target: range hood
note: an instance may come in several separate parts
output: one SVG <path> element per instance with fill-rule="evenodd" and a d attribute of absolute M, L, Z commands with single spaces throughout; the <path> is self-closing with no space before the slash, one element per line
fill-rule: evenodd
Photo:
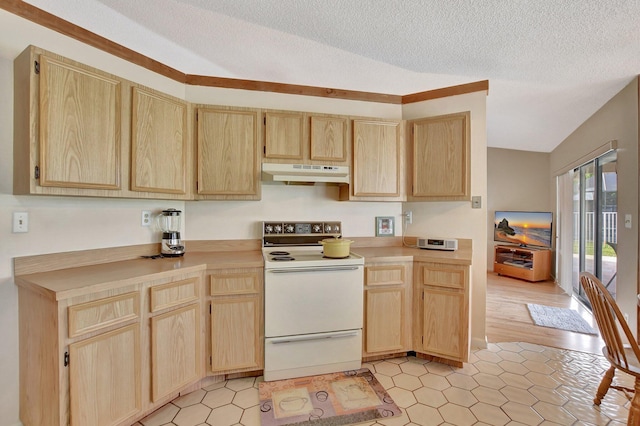
<path fill-rule="evenodd" d="M 349 184 L 349 166 L 293 164 L 262 163 L 262 181 L 305 183 L 314 183 L 318 182 L 325 183 L 340 183 Z"/>

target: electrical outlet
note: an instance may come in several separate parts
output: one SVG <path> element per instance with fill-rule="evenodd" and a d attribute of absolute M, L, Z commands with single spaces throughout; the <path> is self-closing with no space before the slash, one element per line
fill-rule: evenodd
<path fill-rule="evenodd" d="M 151 224 L 152 219 L 151 212 L 147 210 L 143 210 L 141 213 L 141 226 L 146 227 L 150 226 Z"/>
<path fill-rule="evenodd" d="M 473 209 L 477 209 L 481 208 L 481 196 L 472 196 L 472 207 Z"/>
<path fill-rule="evenodd" d="M 412 224 L 412 211 L 408 211 L 404 213 L 405 223 L 408 224 Z"/>
<path fill-rule="evenodd" d="M 629 317 L 628 313 L 624 313 L 623 315 L 625 320 L 627 323 L 628 325 L 629 321 Z"/>
<path fill-rule="evenodd" d="M 13 212 L 13 233 L 24 233 L 28 232 L 28 212 Z"/>

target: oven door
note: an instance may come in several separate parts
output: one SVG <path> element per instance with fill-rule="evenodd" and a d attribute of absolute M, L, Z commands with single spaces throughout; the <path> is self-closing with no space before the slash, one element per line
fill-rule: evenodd
<path fill-rule="evenodd" d="M 274 337 L 357 329 L 361 329 L 363 322 L 363 265 L 337 265 L 321 267 L 269 269 L 265 270 L 265 337 Z"/>

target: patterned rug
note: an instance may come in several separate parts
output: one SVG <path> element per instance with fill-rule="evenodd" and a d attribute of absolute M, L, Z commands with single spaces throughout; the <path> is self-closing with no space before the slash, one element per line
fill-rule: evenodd
<path fill-rule="evenodd" d="M 367 367 L 362 369 L 336 373 L 260 383 L 259 390 L 262 426 L 308 425 L 323 426 L 335 426 L 374 420 L 382 418 L 402 415 L 401 411 Z"/>
<path fill-rule="evenodd" d="M 535 325 L 541 326 L 594 335 L 598 334 L 575 310 L 564 308 L 560 308 L 534 304 L 526 304 Z"/>

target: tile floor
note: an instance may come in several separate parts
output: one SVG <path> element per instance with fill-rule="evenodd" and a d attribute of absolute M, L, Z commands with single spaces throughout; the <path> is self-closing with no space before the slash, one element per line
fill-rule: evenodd
<path fill-rule="evenodd" d="M 460 369 L 411 357 L 404 357 L 365 363 L 403 411 L 403 416 L 362 425 L 398 426 L 403 425 L 564 425 L 626 425 L 629 402 L 621 392 L 611 389 L 598 408 L 592 402 L 597 386 L 608 363 L 602 356 L 526 343 L 499 343 L 489 345 L 488 349 L 473 351 L 469 363 Z M 236 379 L 218 383 L 180 397 L 139 422 L 134 426 L 230 426 L 235 425 L 260 426 L 260 411 L 258 393 L 259 378 Z M 633 379 L 618 371 L 614 383 L 633 388 Z"/>

